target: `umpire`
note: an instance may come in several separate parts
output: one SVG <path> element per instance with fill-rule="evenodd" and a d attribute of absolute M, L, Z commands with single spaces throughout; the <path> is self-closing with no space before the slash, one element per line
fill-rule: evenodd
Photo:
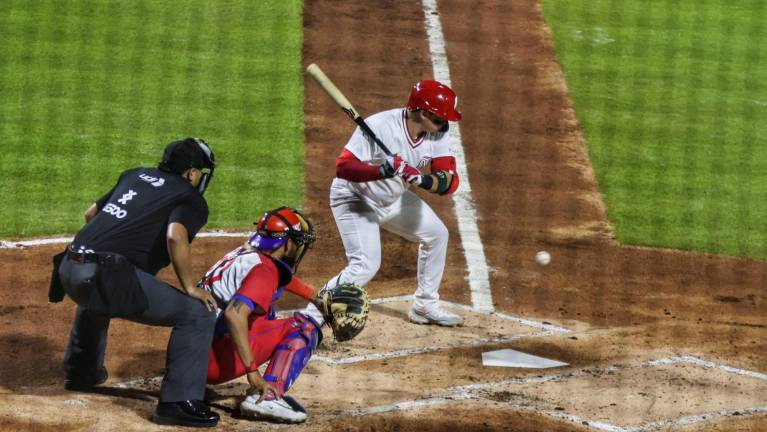
<path fill-rule="evenodd" d="M 122 173 L 116 185 L 85 212 L 86 223 L 67 250 L 56 257 L 50 296 L 52 301 L 60 301 L 64 291 L 78 304 L 64 361 L 66 375 L 65 388 L 69 390 L 87 390 L 107 380 L 104 358 L 110 318 L 119 318 L 154 326 L 173 327 L 166 353 L 166 371 L 153 421 L 160 424 L 211 427 L 218 423 L 219 416 L 203 402 L 209 354 L 215 323 L 215 302 L 210 293 L 197 287 L 191 266 L 191 241 L 208 220 L 208 207 L 203 194 L 212 177 L 215 166 L 215 155 L 202 139 L 188 138 L 168 144 L 158 168 L 134 168 Z M 175 288 L 157 279 L 155 274 L 169 263 L 173 265 L 182 288 Z"/>

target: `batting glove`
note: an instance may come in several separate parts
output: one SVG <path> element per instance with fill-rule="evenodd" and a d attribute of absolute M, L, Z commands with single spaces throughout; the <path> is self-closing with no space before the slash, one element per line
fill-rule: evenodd
<path fill-rule="evenodd" d="M 384 163 L 380 165 L 379 170 L 381 178 L 391 178 L 395 176 L 400 174 L 405 167 L 406 163 L 400 156 L 396 155 L 386 156 L 386 159 Z"/>
<path fill-rule="evenodd" d="M 416 168 L 404 162 L 404 167 L 399 174 L 401 178 L 412 185 L 416 186 L 420 185 L 422 181 L 422 177 L 420 171 Z"/>

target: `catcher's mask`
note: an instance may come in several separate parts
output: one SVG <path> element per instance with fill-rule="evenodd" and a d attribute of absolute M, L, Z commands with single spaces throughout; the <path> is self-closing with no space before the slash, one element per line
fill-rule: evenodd
<path fill-rule="evenodd" d="M 312 224 L 298 210 L 285 206 L 265 212 L 256 224 L 257 230 L 248 243 L 259 251 L 272 252 L 283 246 L 291 239 L 297 246 L 293 254 L 283 259 L 295 272 L 301 260 L 316 239 Z"/>
<path fill-rule="evenodd" d="M 457 110 L 458 99 L 454 91 L 446 85 L 434 80 L 424 80 L 417 83 L 412 87 L 407 106 L 407 110 L 414 111 L 419 109 L 430 113 L 446 121 L 459 122 L 462 117 L 461 113 Z M 447 129 L 447 123 L 443 128 Z"/>
<path fill-rule="evenodd" d="M 182 140 L 171 142 L 166 148 L 161 161 L 157 167 L 161 170 L 176 174 L 182 174 L 190 168 L 194 168 L 199 169 L 202 173 L 202 177 L 197 188 L 200 194 L 203 194 L 210 183 L 212 179 L 216 163 L 215 156 L 210 147 L 204 140 L 196 138 L 186 138 Z"/>

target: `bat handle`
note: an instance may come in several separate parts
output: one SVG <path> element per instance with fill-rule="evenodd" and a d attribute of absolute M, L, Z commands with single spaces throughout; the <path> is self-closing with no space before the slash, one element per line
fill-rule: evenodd
<path fill-rule="evenodd" d="M 382 151 L 388 156 L 395 156 L 388 148 L 375 134 L 369 127 L 366 122 L 362 118 L 358 116 L 353 120 L 358 124 L 361 129 L 368 137 L 372 138 Z"/>

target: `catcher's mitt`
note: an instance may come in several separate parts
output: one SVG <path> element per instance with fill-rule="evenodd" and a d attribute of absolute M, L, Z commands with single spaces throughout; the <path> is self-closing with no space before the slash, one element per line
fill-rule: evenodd
<path fill-rule="evenodd" d="M 336 341 L 348 341 L 357 336 L 364 328 L 369 311 L 370 301 L 365 288 L 354 284 L 340 284 L 334 288 L 321 291 L 317 297 L 319 308 L 333 332 Z"/>

